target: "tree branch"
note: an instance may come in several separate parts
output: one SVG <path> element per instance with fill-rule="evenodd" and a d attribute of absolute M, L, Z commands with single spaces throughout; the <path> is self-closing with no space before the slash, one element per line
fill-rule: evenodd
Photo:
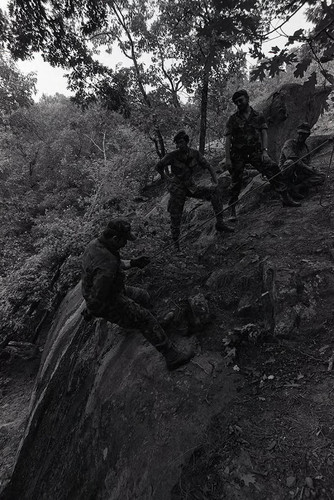
<path fill-rule="evenodd" d="M 287 23 L 301 8 L 305 5 L 306 1 L 303 1 L 299 7 L 289 16 L 285 19 L 286 20 L 272 30 L 263 35 L 262 38 L 265 38 L 279 29 Z"/>
<path fill-rule="evenodd" d="M 321 62 L 317 54 L 316 53 L 312 44 L 312 40 L 308 40 L 308 43 L 313 54 L 315 60 L 320 67 L 322 71 L 322 73 L 325 79 L 332 85 L 332 83 L 326 76 L 327 71 L 326 71 Z"/>
<path fill-rule="evenodd" d="M 136 74 L 137 78 L 137 84 L 147 106 L 152 107 L 151 102 L 145 90 L 140 71 L 135 50 L 134 42 L 129 29 L 126 23 L 126 21 L 119 6 L 114 2 L 111 7 L 124 31 L 130 44 L 131 55 L 130 58 L 132 60 Z M 122 46 L 120 46 L 125 56 L 126 54 Z"/>

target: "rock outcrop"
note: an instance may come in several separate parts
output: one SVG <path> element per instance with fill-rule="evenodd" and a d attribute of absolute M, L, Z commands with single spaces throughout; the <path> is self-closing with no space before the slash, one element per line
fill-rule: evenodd
<path fill-rule="evenodd" d="M 199 312 L 201 304 L 208 322 L 203 331 L 190 340 L 196 344 L 197 355 L 189 365 L 171 374 L 167 372 L 163 358 L 136 332 L 124 332 L 100 320 L 87 323 L 82 319 L 83 301 L 79 285 L 68 294 L 61 305 L 50 329 L 34 390 L 29 417 L 11 480 L 0 497 L 4 500 L 118 500 L 122 499 L 167 500 L 182 474 L 181 468 L 208 439 L 207 427 L 233 403 L 240 380 L 237 364 L 233 369 L 225 358 L 224 338 L 229 329 L 259 339 L 262 331 L 267 335 L 284 337 L 317 331 L 332 314 L 331 298 L 334 289 L 333 270 L 333 225 L 330 211 L 319 205 L 315 195 L 300 208 L 290 210 L 284 207 L 273 197 L 264 200 L 263 188 L 253 192 L 248 186 L 249 195 L 240 201 L 245 213 L 241 216 L 234 234 L 226 236 L 215 234 L 211 206 L 197 200 L 187 201 L 183 227 L 183 235 L 191 226 L 193 232 L 181 243 L 186 251 L 177 257 L 161 252 L 163 263 L 155 261 L 147 272 L 153 281 L 150 292 L 161 301 L 175 301 L 184 289 L 195 298 L 192 309 Z M 240 488 L 234 498 L 256 498 L 239 493 Z M 323 157 L 315 167 L 325 168 Z M 253 183 L 258 186 L 263 182 L 255 176 Z M 213 315 L 208 315 L 206 299 Z"/>
<path fill-rule="evenodd" d="M 161 356 L 137 334 L 120 335 L 118 330 L 99 320 L 88 324 L 83 321 L 81 314 L 83 307 L 79 284 L 66 298 L 60 308 L 50 331 L 31 403 L 31 411 L 11 483 L 0 498 L 25 500 L 98 499 L 118 500 L 122 498 L 169 499 L 171 488 L 178 479 L 180 464 L 199 446 L 205 441 L 205 429 L 212 415 L 224 409 L 235 392 L 231 377 L 226 378 L 226 368 L 221 354 L 217 352 L 199 354 L 190 366 L 169 375 Z"/>
<path fill-rule="evenodd" d="M 315 88 L 296 83 L 283 84 L 277 91 L 264 98 L 250 102 L 254 109 L 263 113 L 266 119 L 268 126 L 268 151 L 271 157 L 277 161 L 279 160 L 281 150 L 285 141 L 295 135 L 296 129 L 299 124 L 306 121 L 312 126 L 314 126 L 325 109 L 327 100 L 332 88 L 328 86 Z M 207 149 L 208 157 L 214 160 L 221 159 L 225 156 L 224 144 L 222 140 L 216 140 L 207 145 Z M 327 139 L 330 135 L 317 136 L 311 135 L 308 141 L 310 148 L 317 147 Z"/>
<path fill-rule="evenodd" d="M 255 108 L 263 113 L 268 124 L 268 148 L 270 156 L 278 162 L 281 149 L 285 141 L 293 135 L 297 127 L 301 122 L 306 121 L 312 126 L 316 123 L 320 115 L 324 111 L 328 96 L 332 89 L 331 87 L 318 87 L 314 88 L 296 83 L 289 83 L 282 86 L 268 97 L 256 104 Z"/>

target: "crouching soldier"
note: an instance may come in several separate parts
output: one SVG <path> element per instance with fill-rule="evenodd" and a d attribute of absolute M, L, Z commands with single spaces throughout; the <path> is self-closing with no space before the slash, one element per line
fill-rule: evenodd
<path fill-rule="evenodd" d="M 248 94 L 246 90 L 239 90 L 233 94 L 232 99 L 237 108 L 237 112 L 230 116 L 226 125 L 226 157 L 225 164 L 232 177 L 231 194 L 229 204 L 231 207 L 231 215 L 235 218 L 235 203 L 237 202 L 241 189 L 244 169 L 246 164 L 250 164 L 268 179 L 274 190 L 280 194 L 284 206 L 300 206 L 300 204 L 291 199 L 288 193 L 287 188 L 281 176 L 278 165 L 269 157 L 267 147 L 267 129 L 268 127 L 262 114 L 257 112 L 250 106 Z"/>
<path fill-rule="evenodd" d="M 309 151 L 306 141 L 310 134 L 311 128 L 309 124 L 305 122 L 297 127 L 297 137 L 287 140 L 284 144 L 281 153 L 279 164 L 284 178 L 288 186 L 290 196 L 297 200 L 303 199 L 308 193 L 310 187 L 317 186 L 323 184 L 325 180 L 325 174 L 318 172 L 310 166 L 311 163 Z"/>
<path fill-rule="evenodd" d="M 147 292 L 142 289 L 125 285 L 124 270 L 134 267 L 144 268 L 149 262 L 149 257 L 143 256 L 129 260 L 124 260 L 120 258 L 119 250 L 125 246 L 128 240 L 135 240 L 129 222 L 123 219 L 112 219 L 100 236 L 89 243 L 84 253 L 82 261 L 82 293 L 85 300 L 88 314 L 99 318 L 103 318 L 124 328 L 138 328 L 144 336 L 165 358 L 168 370 L 173 370 L 184 364 L 188 363 L 193 356 L 193 352 L 184 353 L 178 352 L 169 339 L 153 314 L 148 310 L 150 298 Z"/>
<path fill-rule="evenodd" d="M 174 138 L 174 142 L 177 148 L 163 157 L 156 165 L 156 169 L 160 174 L 162 179 L 168 181 L 168 187 L 170 194 L 168 206 L 171 222 L 171 234 L 176 248 L 179 249 L 179 243 L 180 229 L 184 205 L 187 197 L 191 197 L 210 201 L 216 216 L 216 230 L 220 231 L 233 232 L 233 229 L 224 223 L 222 214 L 223 206 L 220 197 L 216 173 L 204 157 L 197 150 L 189 148 L 189 136 L 183 131 L 179 131 Z M 193 175 L 197 166 L 208 169 L 212 178 L 213 186 L 207 187 L 196 186 Z M 171 166 L 171 175 L 166 170 L 169 165 Z"/>

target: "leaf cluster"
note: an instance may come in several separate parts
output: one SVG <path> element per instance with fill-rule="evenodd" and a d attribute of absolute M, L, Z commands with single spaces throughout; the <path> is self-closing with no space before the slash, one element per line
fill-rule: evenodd
<path fill-rule="evenodd" d="M 329 5 L 325 2 L 321 2 L 316 0 L 310 0 L 304 3 L 310 5 L 308 13 L 308 17 L 315 25 L 309 34 L 302 28 L 295 31 L 293 35 L 288 37 L 284 48 L 272 47 L 271 52 L 273 56 L 266 59 L 260 49 L 260 45 L 255 45 L 251 52 L 254 57 L 259 57 L 261 62 L 251 71 L 251 80 L 262 80 L 268 76 L 273 77 L 279 74 L 286 66 L 295 65 L 294 76 L 297 78 L 302 78 L 314 60 L 318 64 L 317 73 L 320 73 L 332 86 L 334 82 L 334 75 L 325 68 L 323 64 L 333 60 L 334 56 L 334 4 Z M 292 17 L 299 9 L 301 5 L 297 6 L 293 3 L 288 3 L 284 1 L 279 3 L 276 10 L 276 14 L 283 15 L 286 20 Z M 301 44 L 309 49 L 302 51 L 295 49 L 291 49 L 291 45 L 297 44 Z M 316 81 L 316 74 L 309 83 L 312 84 Z"/>
<path fill-rule="evenodd" d="M 52 309 L 56 300 L 66 292 L 80 278 L 80 259 L 83 249 L 90 239 L 96 236 L 111 215 L 129 213 L 135 210 L 135 198 L 152 174 L 155 154 L 146 138 L 137 131 L 121 116 L 96 105 L 84 111 L 62 96 L 46 97 L 28 109 L 20 109 L 11 115 L 6 126 L 1 129 L 0 140 L 1 161 L 2 223 L 0 234 L 2 242 L 0 276 L 1 283 L 0 312 L 5 333 L 31 340 L 36 325 L 45 311 Z"/>
<path fill-rule="evenodd" d="M 33 74 L 24 75 L 17 68 L 12 60 L 8 57 L 6 57 L 4 52 L 0 54 L 0 117 L 4 117 L 20 107 L 28 107 L 32 105 L 33 101 L 32 97 L 35 92 L 36 79 Z"/>

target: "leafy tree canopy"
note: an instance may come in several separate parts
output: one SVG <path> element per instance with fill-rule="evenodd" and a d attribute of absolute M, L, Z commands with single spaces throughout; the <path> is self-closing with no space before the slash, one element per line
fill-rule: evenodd
<path fill-rule="evenodd" d="M 9 1 L 9 17 L 8 21 L 0 10 L 0 28 L 2 28 L 2 40 L 10 51 L 14 59 L 28 59 L 35 53 L 40 52 L 45 60 L 53 66 L 59 66 L 68 70 L 69 88 L 77 92 L 76 99 L 79 104 L 86 104 L 100 98 L 107 108 L 127 113 L 125 96 L 127 83 L 125 75 L 115 75 L 112 70 L 99 62 L 94 55 L 94 45 L 90 40 L 91 34 L 105 25 L 107 5 L 103 2 L 98 2 L 87 0 L 83 2 L 70 0 L 65 2 L 32 0 L 28 1 Z"/>
<path fill-rule="evenodd" d="M 252 69 L 252 80 L 276 76 L 287 66 L 294 66 L 294 76 L 303 78 L 314 60 L 324 78 L 332 84 L 334 79 L 326 64 L 334 58 L 334 7 L 321 0 L 302 0 L 296 3 L 290 0 L 279 0 L 275 3 L 269 0 L 167 0 L 68 0 L 61 2 L 57 0 L 9 0 L 9 19 L 1 14 L 2 39 L 14 58 L 29 58 L 37 51 L 52 65 L 67 69 L 70 88 L 76 92 L 76 101 L 84 105 L 98 99 L 109 109 L 123 112 L 127 117 L 130 111 L 144 105 L 150 110 L 147 122 L 150 135 L 158 146 L 157 151 L 160 156 L 165 153 L 156 111 L 164 106 L 180 109 L 180 95 L 182 91 L 200 95 L 201 118 L 200 149 L 204 148 L 208 99 L 215 74 L 239 73 L 245 62 L 237 50 L 243 44 L 249 44 L 251 53 L 258 65 Z M 288 38 L 284 48 L 273 47 L 269 58 L 264 55 L 261 44 L 273 34 L 270 23 L 274 19 L 282 19 L 281 26 L 297 12 L 308 6 L 308 18 L 314 25 L 313 32 L 307 33 L 301 28 Z M 116 42 L 131 63 L 130 70 L 112 70 L 99 62 L 97 56 L 102 47 L 112 54 Z M 308 85 L 315 85 L 319 71 L 315 71 L 309 76 Z M 296 41 L 306 44 L 307 50 L 302 51 L 293 49 Z M 153 63 L 143 63 L 142 55 L 148 55 Z"/>
<path fill-rule="evenodd" d="M 35 52 L 41 52 L 44 58 L 53 65 L 59 65 L 69 69 L 78 68 L 83 65 L 91 67 L 91 71 L 95 73 L 106 71 L 93 57 L 93 49 L 96 35 L 100 33 L 99 43 L 117 40 L 125 52 L 137 51 L 137 55 L 147 48 L 147 40 L 158 41 L 159 35 L 155 29 L 163 26 L 168 28 L 169 35 L 179 40 L 186 34 L 191 45 L 188 52 L 190 65 L 193 56 L 196 52 L 195 36 L 201 39 L 211 39 L 214 32 L 216 39 L 215 43 L 225 48 L 239 42 L 249 42 L 253 44 L 251 52 L 254 57 L 263 58 L 262 42 L 270 37 L 269 21 L 275 18 L 282 18 L 282 25 L 303 7 L 309 6 L 308 17 L 314 24 L 314 29 L 309 35 L 302 29 L 297 30 L 294 35 L 289 37 L 285 48 L 281 50 L 276 47 L 272 49 L 273 57 L 261 63 L 254 73 L 254 78 L 262 78 L 268 70 L 271 76 L 277 74 L 282 64 L 296 62 L 296 55 L 288 49 L 295 42 L 306 42 L 317 55 L 320 63 L 333 58 L 334 54 L 334 5 L 321 0 L 304 0 L 297 2 L 282 0 L 275 2 L 268 0 L 216 0 L 196 1 L 182 0 L 176 2 L 169 0 L 158 2 L 151 0 L 69 0 L 62 2 L 55 0 L 10 0 L 9 5 L 10 20 L 6 21 L 3 14 L 0 15 L 0 28 L 14 58 L 28 58 Z M 299 76 L 307 65 L 307 60 L 302 60 L 295 76 Z M 132 34 L 132 41 L 123 34 Z M 175 52 L 179 49 L 175 41 Z M 160 40 L 164 36 L 160 30 Z M 152 32 L 149 26 L 153 23 Z"/>
<path fill-rule="evenodd" d="M 326 1 L 310 0 L 299 2 L 292 2 L 285 0 L 277 3 L 272 7 L 272 14 L 282 19 L 281 27 L 296 13 L 303 7 L 308 6 L 307 13 L 307 19 L 313 23 L 315 27 L 308 33 L 305 29 L 299 28 L 293 35 L 288 37 L 284 48 L 280 49 L 276 46 L 271 49 L 271 58 L 266 58 L 261 48 L 261 43 L 264 39 L 269 37 L 275 30 L 270 31 L 264 34 L 257 45 L 256 43 L 251 51 L 253 56 L 259 58 L 260 62 L 252 71 L 252 80 L 258 79 L 262 80 L 268 75 L 272 77 L 279 74 L 284 66 L 295 65 L 294 77 L 303 77 L 314 60 L 317 64 L 318 70 L 332 86 L 334 82 L 334 77 L 323 64 L 334 60 L 334 7 L 333 2 L 328 5 Z M 297 49 L 292 48 L 297 41 L 303 43 L 306 50 L 301 51 Z M 310 84 L 316 84 L 316 71 L 310 77 Z"/>
<path fill-rule="evenodd" d="M 35 92 L 35 87 L 36 79 L 33 74 L 23 75 L 17 68 L 11 59 L 0 52 L 0 115 L 7 115 L 20 107 L 28 107 L 33 103 L 32 96 Z"/>

